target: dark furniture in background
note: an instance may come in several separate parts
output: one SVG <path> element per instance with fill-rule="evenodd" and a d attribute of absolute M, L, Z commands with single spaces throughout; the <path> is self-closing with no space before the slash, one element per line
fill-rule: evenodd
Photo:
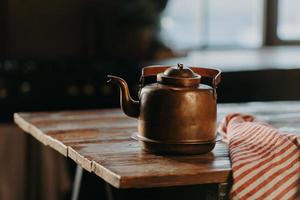
<path fill-rule="evenodd" d="M 133 90 L 132 93 L 137 93 L 137 88 L 140 71 L 136 63 L 127 64 L 124 62 L 121 67 L 118 63 L 96 61 L 95 62 L 78 60 L 70 61 L 47 61 L 19 60 L 3 59 L 0 63 L 0 111 L 1 109 L 0 121 L 6 121 L 11 120 L 13 112 L 18 111 L 59 110 L 57 109 L 81 109 L 96 108 L 115 107 L 119 105 L 118 96 L 118 89 L 107 84 L 106 74 L 113 74 L 125 76 Z"/>
<path fill-rule="evenodd" d="M 23 2 L 16 0 L 2 0 L 0 4 L 0 114 L 0 121 L 8 121 L 14 111 L 31 110 L 75 109 L 113 107 L 117 106 L 117 99 L 112 97 L 117 93 L 112 91 L 111 87 L 106 87 L 106 74 L 110 73 L 126 77 L 130 84 L 137 85 L 138 75 L 141 61 L 151 59 L 156 50 L 162 46 L 157 38 L 157 34 L 160 13 L 166 5 L 166 0 L 155 1 L 141 0 L 92 1 L 76 0 L 71 2 L 65 1 L 46 1 L 30 0 Z"/>

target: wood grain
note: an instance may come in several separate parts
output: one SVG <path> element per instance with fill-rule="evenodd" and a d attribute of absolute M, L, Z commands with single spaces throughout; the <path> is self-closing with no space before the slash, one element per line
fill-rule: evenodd
<path fill-rule="evenodd" d="M 222 142 L 218 142 L 214 150 L 208 154 L 183 156 L 165 155 L 158 155 L 152 154 L 142 151 L 139 147 L 138 142 L 132 139 L 131 135 L 137 131 L 137 120 L 126 117 L 119 109 L 109 109 L 105 110 L 76 111 L 56 112 L 32 113 L 17 113 L 14 115 L 15 123 L 23 130 L 31 135 L 44 144 L 56 150 L 65 156 L 69 157 L 86 170 L 94 173 L 112 185 L 118 188 L 138 188 L 157 187 L 211 183 L 223 183 L 227 181 L 231 171 L 231 167 L 227 145 Z M 299 133 L 300 127 L 300 102 L 271 102 L 267 103 L 220 104 L 218 108 L 218 120 L 222 119 L 226 114 L 233 112 L 239 112 L 253 114 L 262 119 L 283 130 Z"/>

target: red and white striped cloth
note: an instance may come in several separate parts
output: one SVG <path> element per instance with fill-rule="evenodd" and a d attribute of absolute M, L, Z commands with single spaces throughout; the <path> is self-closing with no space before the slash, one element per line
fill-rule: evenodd
<path fill-rule="evenodd" d="M 300 199 L 300 136 L 281 132 L 266 123 L 258 121 L 252 116 L 248 115 L 234 114 L 229 114 L 219 126 L 219 131 L 224 135 L 224 139 L 228 142 L 232 166 L 233 184 L 229 196 L 232 199 L 284 199 Z"/>

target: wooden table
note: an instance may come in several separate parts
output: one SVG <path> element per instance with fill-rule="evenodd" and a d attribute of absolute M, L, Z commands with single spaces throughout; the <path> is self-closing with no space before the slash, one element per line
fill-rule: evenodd
<path fill-rule="evenodd" d="M 145 188 L 186 185 L 204 184 L 211 183 L 226 183 L 230 175 L 231 167 L 227 145 L 222 142 L 218 142 L 215 148 L 211 153 L 207 154 L 188 156 L 170 156 L 156 155 L 144 152 L 138 147 L 138 142 L 131 138 L 132 134 L 136 132 L 137 120 L 126 117 L 119 109 L 109 109 L 105 110 L 74 111 L 52 112 L 26 113 L 15 113 L 14 118 L 16 124 L 23 130 L 31 135 L 45 145 L 47 145 L 56 150 L 65 156 L 70 158 L 80 166 L 86 170 L 95 174 L 110 184 L 117 188 Z M 300 102 L 272 102 L 262 103 L 259 102 L 255 103 L 229 104 L 220 104 L 218 107 L 218 121 L 228 113 L 233 112 L 240 112 L 253 114 L 277 127 L 287 131 L 300 132 Z"/>

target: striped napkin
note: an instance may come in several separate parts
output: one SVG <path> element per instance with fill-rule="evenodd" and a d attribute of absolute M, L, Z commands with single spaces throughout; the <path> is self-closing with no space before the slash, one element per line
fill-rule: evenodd
<path fill-rule="evenodd" d="M 268 124 L 257 120 L 252 116 L 239 114 L 231 114 L 226 116 L 220 125 L 218 131 L 223 134 L 225 140 L 229 145 L 230 156 L 232 165 L 233 184 L 229 196 L 232 199 L 284 199 L 300 199 L 300 136 L 282 132 L 272 127 Z"/>

